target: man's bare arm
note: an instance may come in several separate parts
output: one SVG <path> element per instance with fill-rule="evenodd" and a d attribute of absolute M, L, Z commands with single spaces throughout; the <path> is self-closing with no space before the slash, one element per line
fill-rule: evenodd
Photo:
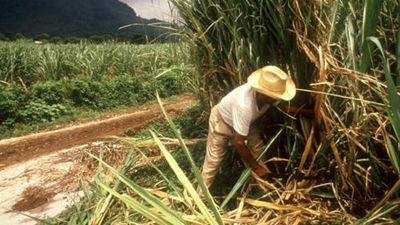
<path fill-rule="evenodd" d="M 308 109 L 301 107 L 291 106 L 287 105 L 283 107 L 284 111 L 290 114 L 300 114 L 307 117 L 312 118 L 314 117 L 314 110 L 312 109 Z"/>
<path fill-rule="evenodd" d="M 237 152 L 241 157 L 246 162 L 252 167 L 254 172 L 259 176 L 261 177 L 267 175 L 268 173 L 268 171 L 257 163 L 257 162 L 252 155 L 245 143 L 246 137 L 239 134 L 235 132 L 234 137 L 234 148 L 235 146 Z"/>

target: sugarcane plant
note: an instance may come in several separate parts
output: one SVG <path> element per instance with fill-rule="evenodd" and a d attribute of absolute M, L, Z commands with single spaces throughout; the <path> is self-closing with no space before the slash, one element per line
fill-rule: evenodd
<path fill-rule="evenodd" d="M 180 23 L 185 25 L 181 33 L 193 47 L 193 55 L 199 69 L 199 75 L 192 78 L 198 83 L 198 94 L 206 105 L 211 106 L 217 103 L 225 93 L 245 82 L 248 75 L 254 70 L 264 65 L 273 64 L 285 69 L 297 83 L 298 95 L 290 104 L 301 106 L 314 106 L 315 116 L 312 121 L 301 117 L 294 120 L 288 117 L 277 119 L 278 123 L 286 127 L 284 134 L 274 148 L 279 157 L 289 158 L 283 173 L 287 176 L 285 181 L 289 186 L 302 177 L 314 177 L 319 181 L 314 184 L 314 192 L 306 193 L 315 196 L 328 196 L 335 199 L 335 204 L 351 220 L 371 214 L 376 209 L 364 206 L 382 205 L 375 199 L 382 199 L 389 190 L 397 190 L 396 173 L 398 166 L 398 141 L 395 137 L 397 122 L 393 119 L 398 109 L 387 105 L 385 90 L 390 83 L 388 77 L 394 76 L 394 84 L 389 91 L 390 100 L 399 95 L 395 87 L 399 80 L 398 38 L 399 18 L 399 3 L 395 1 L 384 1 L 364 0 L 360 1 L 338 0 L 325 2 L 319 1 L 287 1 L 283 0 L 247 1 L 180 1 L 170 0 L 181 17 Z M 380 60 L 380 53 L 371 39 L 374 35 L 382 44 L 382 51 L 388 56 L 387 60 Z M 381 68 L 395 68 L 397 75 L 393 74 Z M 388 120 L 393 126 L 388 127 Z"/>
<path fill-rule="evenodd" d="M 399 73 L 399 3 L 395 1 L 383 1 L 365 0 L 358 1 L 340 0 L 328 1 L 272 0 L 250 1 L 202 0 L 169 0 L 180 16 L 177 33 L 191 45 L 193 61 L 197 63 L 198 73 L 193 73 L 190 82 L 206 109 L 218 102 L 225 93 L 245 82 L 248 75 L 254 70 L 268 64 L 276 65 L 287 71 L 296 83 L 298 95 L 290 104 L 314 108 L 314 118 L 283 116 L 279 111 L 271 111 L 269 117 L 261 122 L 265 126 L 267 158 L 260 158 L 260 162 L 276 168 L 282 176 L 260 179 L 247 168 L 227 196 L 212 196 L 204 185 L 198 170 L 178 131 L 170 119 L 167 120 L 181 144 L 196 180 L 205 195 L 204 203 L 196 193 L 195 188 L 154 132 L 152 136 L 182 185 L 167 181 L 171 186 L 172 194 L 161 193 L 157 190 L 141 188 L 122 174 L 107 166 L 129 189 L 133 196 L 117 192 L 107 184 L 99 182 L 101 186 L 135 212 L 158 224 L 213 224 L 236 223 L 258 224 L 299 223 L 395 223 L 400 210 L 398 191 L 400 187 L 399 174 L 399 121 L 400 103 L 398 91 Z M 182 210 L 175 210 L 177 202 L 184 205 Z M 217 198 L 222 198 L 222 205 L 218 204 Z"/>

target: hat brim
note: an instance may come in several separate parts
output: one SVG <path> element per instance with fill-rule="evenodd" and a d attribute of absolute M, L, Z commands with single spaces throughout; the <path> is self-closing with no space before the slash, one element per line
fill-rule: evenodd
<path fill-rule="evenodd" d="M 286 82 L 286 88 L 284 92 L 279 93 L 268 90 L 260 87 L 258 82 L 261 75 L 261 72 L 258 71 L 254 71 L 248 78 L 248 83 L 258 92 L 262 94 L 266 95 L 275 99 L 279 99 L 288 101 L 292 99 L 294 97 L 296 93 L 296 89 L 295 85 L 293 81 L 290 77 L 287 77 Z"/>

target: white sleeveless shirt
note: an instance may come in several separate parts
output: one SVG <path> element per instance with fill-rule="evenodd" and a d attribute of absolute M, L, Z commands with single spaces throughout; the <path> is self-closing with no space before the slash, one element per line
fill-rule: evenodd
<path fill-rule="evenodd" d="M 256 100 L 256 91 L 247 83 L 246 83 L 238 87 L 233 90 L 224 97 L 219 104 L 219 110 L 222 117 L 225 122 L 232 127 L 239 134 L 246 137 L 249 133 L 250 125 L 258 118 L 269 108 L 269 104 L 264 105 L 261 109 L 258 108 Z"/>

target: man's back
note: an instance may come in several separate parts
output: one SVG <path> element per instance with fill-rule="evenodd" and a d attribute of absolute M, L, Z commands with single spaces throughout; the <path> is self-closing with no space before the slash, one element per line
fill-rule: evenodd
<path fill-rule="evenodd" d="M 256 100 L 256 91 L 247 83 L 246 83 L 236 88 L 226 95 L 221 101 L 219 105 L 219 109 L 222 117 L 225 122 L 232 127 L 233 127 L 236 132 L 247 137 L 251 123 L 253 122 L 267 110 L 269 106 L 268 104 L 263 106 L 261 109 L 258 108 Z"/>

